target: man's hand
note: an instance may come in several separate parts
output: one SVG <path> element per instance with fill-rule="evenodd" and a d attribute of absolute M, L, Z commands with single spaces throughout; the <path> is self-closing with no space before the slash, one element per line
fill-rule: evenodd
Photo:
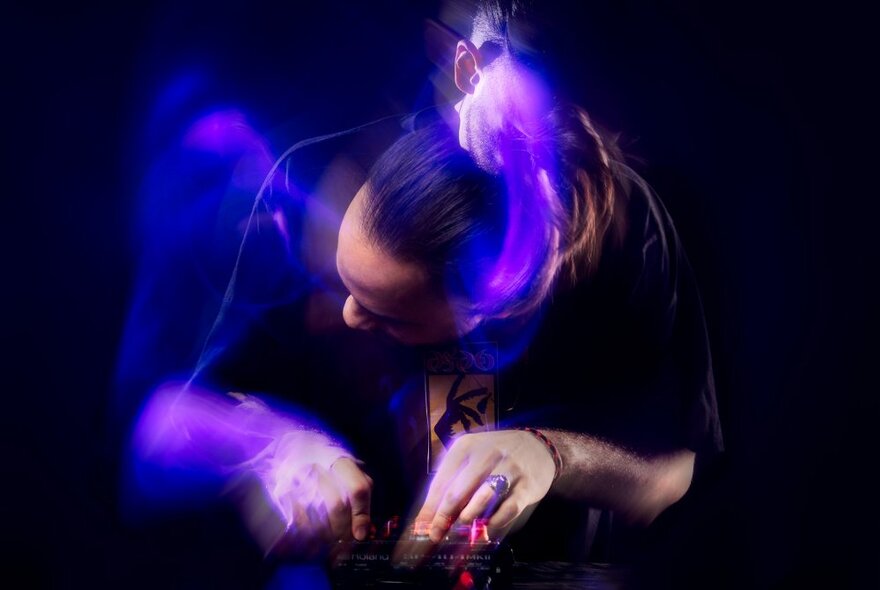
<path fill-rule="evenodd" d="M 360 541 L 366 539 L 369 532 L 371 522 L 370 515 L 370 504 L 373 481 L 352 459 L 342 458 L 334 463 L 331 470 L 340 486 L 345 492 L 346 501 L 333 530 L 343 531 L 338 537 L 348 536 L 349 532 L 353 538 Z"/>
<path fill-rule="evenodd" d="M 507 430 L 461 435 L 454 443 L 444 458 L 429 488 L 424 504 L 416 518 L 418 523 L 429 523 L 429 534 L 432 541 L 440 542 L 455 521 L 469 523 L 476 518 L 489 518 L 489 533 L 494 540 L 503 536 L 524 512 L 543 498 L 549 490 L 554 478 L 555 466 L 552 456 L 545 446 L 530 433 L 516 430 Z M 504 475 L 510 482 L 510 493 L 498 501 L 494 492 L 485 481 L 488 475 Z"/>
<path fill-rule="evenodd" d="M 274 482 L 268 477 L 250 472 L 242 478 L 234 488 L 245 524 L 266 555 L 288 557 L 313 558 L 322 554 L 340 539 L 363 539 L 367 537 L 370 521 L 370 504 L 372 481 L 352 458 L 342 457 L 333 462 L 329 469 L 316 463 L 297 461 L 294 469 L 285 469 L 281 478 Z"/>
<path fill-rule="evenodd" d="M 236 500 L 248 528 L 265 553 L 313 557 L 338 539 L 351 538 L 364 539 L 369 532 L 372 480 L 363 472 L 351 453 L 338 442 L 300 417 L 276 410 L 257 397 L 238 393 L 222 395 L 188 384 L 169 383 L 155 390 L 139 420 L 133 438 L 133 450 L 137 460 L 229 479 L 227 492 Z"/>

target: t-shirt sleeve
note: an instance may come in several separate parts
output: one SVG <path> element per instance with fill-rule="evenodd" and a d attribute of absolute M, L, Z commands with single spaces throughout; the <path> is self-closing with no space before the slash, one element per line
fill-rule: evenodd
<path fill-rule="evenodd" d="M 606 250 L 598 273 L 572 291 L 556 297 L 544 315 L 528 354 L 528 377 L 520 380 L 517 421 L 589 433 L 644 454 L 688 448 L 696 452 L 701 462 L 723 450 L 709 344 L 697 282 L 668 213 L 649 187 L 633 173 L 630 179 L 626 238 L 615 248 Z"/>
<path fill-rule="evenodd" d="M 673 223 L 663 204 L 646 183 L 633 174 L 630 194 L 644 222 L 638 233 L 633 235 L 641 245 L 641 260 L 635 265 L 638 277 L 630 294 L 630 305 L 644 324 L 648 340 L 648 358 L 655 354 L 658 361 L 658 375 L 672 390 L 667 393 L 671 399 L 678 398 L 681 444 L 699 454 L 711 455 L 724 449 L 718 413 L 710 347 L 700 293 L 695 275 Z M 644 210 L 637 204 L 642 198 L 645 204 Z"/>

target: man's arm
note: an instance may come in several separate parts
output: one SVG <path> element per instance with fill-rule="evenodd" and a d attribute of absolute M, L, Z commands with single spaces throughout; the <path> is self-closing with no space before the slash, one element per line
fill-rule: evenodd
<path fill-rule="evenodd" d="M 563 469 L 551 488 L 553 492 L 571 498 L 585 501 L 594 506 L 612 510 L 628 522 L 647 526 L 668 507 L 682 498 L 689 488 L 694 471 L 695 453 L 687 448 L 646 457 L 586 434 L 556 430 L 545 430 L 545 434 L 557 448 L 562 459 Z"/>
<path fill-rule="evenodd" d="M 311 419 L 274 408 L 256 397 L 235 393 L 225 395 L 188 385 L 171 383 L 159 388 L 150 398 L 136 425 L 132 440 L 135 461 L 173 472 L 211 475 L 228 481 L 227 490 L 240 506 L 247 527 L 266 553 L 292 553 L 306 555 L 341 538 L 365 538 L 368 532 L 372 481 L 352 454 Z"/>
<path fill-rule="evenodd" d="M 582 501 L 592 506 L 615 511 L 626 521 L 647 526 L 666 508 L 680 499 L 689 488 L 693 473 L 695 453 L 684 449 L 648 457 L 634 453 L 589 435 L 559 430 L 542 431 L 559 451 L 563 469 L 555 479 L 556 466 L 550 448 L 532 433 L 520 429 L 461 435 L 449 450 L 430 485 L 425 501 L 416 519 L 423 526 L 427 525 L 432 540 L 440 541 L 455 521 L 467 522 L 491 513 L 489 527 L 496 536 L 524 523 L 523 519 L 550 491 Z M 510 493 L 498 503 L 485 478 L 493 474 L 504 475 L 511 484 Z"/>

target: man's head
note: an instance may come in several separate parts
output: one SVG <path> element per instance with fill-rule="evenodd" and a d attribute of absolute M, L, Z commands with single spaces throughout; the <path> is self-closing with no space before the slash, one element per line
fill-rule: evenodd
<path fill-rule="evenodd" d="M 531 3 L 520 0 L 480 0 L 475 7 L 469 38 L 457 41 L 454 58 L 454 78 L 456 86 L 465 94 L 455 108 L 459 113 L 459 140 L 462 147 L 470 152 L 480 167 L 494 173 L 501 171 L 506 163 L 505 150 L 511 142 L 527 141 L 545 135 L 546 118 L 552 107 L 552 96 L 540 73 L 539 52 L 534 49 L 534 24 L 530 19 L 532 14 Z"/>
<path fill-rule="evenodd" d="M 523 1 L 481 1 L 469 37 L 459 41 L 455 56 L 455 79 L 465 96 L 458 106 L 461 122 L 457 142 L 444 125 L 433 125 L 404 137 L 382 156 L 347 213 L 340 236 L 337 260 L 340 274 L 352 294 L 345 306 L 348 325 L 381 330 L 407 343 L 425 343 L 460 336 L 486 320 L 523 317 L 534 312 L 546 298 L 563 268 L 572 282 L 598 265 L 602 245 L 615 213 L 614 188 L 610 170 L 612 154 L 581 108 L 554 100 L 541 76 L 530 35 L 531 13 L 518 10 Z"/>
<path fill-rule="evenodd" d="M 445 123 L 438 122 L 405 135 L 380 157 L 347 211 L 340 230 L 336 262 L 341 277 L 350 293 L 343 314 L 349 326 L 383 332 L 407 344 L 435 343 L 460 337 L 486 321 L 523 317 L 535 311 L 547 295 L 555 274 L 556 234 L 546 219 L 551 209 L 532 200 L 546 193 L 522 183 L 510 184 L 502 177 L 491 175 L 480 169 L 460 146 Z"/>
<path fill-rule="evenodd" d="M 572 66 L 572 33 L 577 27 L 565 26 L 573 16 L 570 4 L 554 0 L 475 0 L 470 10 L 452 10 L 454 14 L 470 13 L 467 37 L 458 40 L 454 56 L 454 80 L 464 96 L 456 106 L 459 113 L 459 142 L 483 169 L 503 176 L 514 200 L 544 212 L 549 244 L 554 253 L 544 258 L 555 270 L 538 271 L 534 276 L 551 278 L 564 268 L 567 281 L 575 282 L 598 267 L 607 231 L 620 225 L 612 163 L 622 158 L 614 143 L 599 132 L 586 112 L 570 100 L 573 79 L 564 73 Z M 461 17 L 446 19 L 452 30 L 463 31 Z"/>
<path fill-rule="evenodd" d="M 375 164 L 366 182 L 348 208 L 340 230 L 337 254 L 337 269 L 350 294 L 344 306 L 343 316 L 348 326 L 384 333 L 406 344 L 435 343 L 454 339 L 470 331 L 484 319 L 484 311 L 478 303 L 478 282 L 497 255 L 505 227 L 504 212 L 498 180 L 480 170 L 459 146 L 444 124 L 434 124 L 405 136 L 393 145 Z"/>
<path fill-rule="evenodd" d="M 443 289 L 439 289 L 424 265 L 414 261 L 403 259 L 385 249 L 370 236 L 364 224 L 367 202 L 371 198 L 369 186 L 364 185 L 353 200 L 345 215 L 340 231 L 337 253 L 337 267 L 340 277 L 349 293 L 343 308 L 343 319 L 349 327 L 383 334 L 402 343 L 412 345 L 434 343 L 454 339 L 459 333 L 469 331 L 467 324 L 467 306 L 447 295 Z"/>

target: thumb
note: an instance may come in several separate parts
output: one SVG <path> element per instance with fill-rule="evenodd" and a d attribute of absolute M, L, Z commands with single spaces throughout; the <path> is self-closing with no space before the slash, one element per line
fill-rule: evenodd
<path fill-rule="evenodd" d="M 373 482 L 371 478 L 363 472 L 355 461 L 349 458 L 342 458 L 333 463 L 331 468 L 340 485 L 346 492 L 351 508 L 351 528 L 353 537 L 358 540 L 364 540 L 368 535 L 370 524 L 370 512 L 371 494 Z"/>

